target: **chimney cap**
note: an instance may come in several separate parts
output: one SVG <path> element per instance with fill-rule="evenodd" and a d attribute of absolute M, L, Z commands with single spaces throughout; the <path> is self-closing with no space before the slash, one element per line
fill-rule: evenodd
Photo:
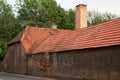
<path fill-rule="evenodd" d="M 88 6 L 85 4 L 79 4 L 75 7 L 82 6 Z"/>

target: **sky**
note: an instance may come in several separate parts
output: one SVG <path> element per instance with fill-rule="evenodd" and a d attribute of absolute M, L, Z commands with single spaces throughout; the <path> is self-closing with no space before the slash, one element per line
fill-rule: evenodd
<path fill-rule="evenodd" d="M 79 4 L 86 4 L 87 5 L 87 9 L 88 11 L 91 10 L 96 10 L 100 12 L 108 12 L 113 14 L 117 14 L 120 15 L 120 0 L 56 0 L 56 2 L 60 5 L 62 5 L 60 6 L 67 10 L 71 8 L 71 9 L 75 9 L 75 6 Z M 7 0 L 7 2 L 13 5 L 14 5 L 15 1 L 16 0 Z"/>

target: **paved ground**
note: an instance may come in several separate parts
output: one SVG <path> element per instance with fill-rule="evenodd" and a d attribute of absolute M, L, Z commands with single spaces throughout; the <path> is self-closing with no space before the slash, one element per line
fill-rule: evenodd
<path fill-rule="evenodd" d="M 44 78 L 38 77 L 26 76 L 13 74 L 1 73 L 0 74 L 0 80 L 54 80 L 56 79 Z"/>

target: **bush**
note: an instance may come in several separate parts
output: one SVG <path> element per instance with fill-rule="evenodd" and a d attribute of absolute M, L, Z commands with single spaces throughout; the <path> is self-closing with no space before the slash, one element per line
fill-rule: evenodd
<path fill-rule="evenodd" d="M 2 61 L 5 55 L 6 51 L 6 49 L 7 47 L 5 42 L 0 42 L 0 61 Z"/>

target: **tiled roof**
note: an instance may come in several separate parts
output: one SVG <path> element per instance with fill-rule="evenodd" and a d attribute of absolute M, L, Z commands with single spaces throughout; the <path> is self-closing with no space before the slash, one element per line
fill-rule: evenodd
<path fill-rule="evenodd" d="M 25 49 L 25 51 L 29 53 L 30 52 L 38 46 L 38 43 L 43 43 L 45 39 L 47 39 L 48 38 L 50 34 L 48 33 L 52 30 L 49 28 L 45 28 L 31 27 L 26 27 L 25 31 L 24 32 L 23 38 L 21 39 L 21 43 L 22 42 Z"/>
<path fill-rule="evenodd" d="M 52 36 L 46 39 L 46 41 L 41 44 L 43 45 L 41 45 L 35 49 L 34 49 L 32 53 L 48 52 L 46 51 L 51 52 L 62 51 L 69 50 L 80 49 L 89 48 L 93 48 L 102 47 L 116 45 L 120 44 L 120 18 L 116 19 L 115 19 L 104 23 L 89 27 L 83 28 L 82 29 L 68 32 L 67 34 L 65 31 L 63 35 L 62 31 L 58 34 Z"/>
<path fill-rule="evenodd" d="M 120 18 L 118 18 L 104 23 L 89 27 L 83 28 L 79 30 L 73 30 L 75 31 L 67 30 L 63 30 L 47 28 L 28 27 L 25 30 L 22 37 L 21 42 L 22 42 L 26 52 L 29 53 L 35 54 L 36 53 L 54 52 L 60 51 L 71 50 L 79 49 L 92 48 L 104 47 L 108 46 L 119 45 L 120 43 Z"/>
<path fill-rule="evenodd" d="M 56 51 L 55 50 L 54 48 L 59 45 L 59 44 L 64 43 L 65 39 L 68 39 L 66 40 L 70 42 L 71 40 L 70 41 L 68 36 L 70 36 L 73 31 L 67 30 L 53 30 L 54 34 L 55 35 L 50 35 L 45 41 L 32 51 L 32 53 L 46 52 L 52 51 Z M 66 44 L 65 42 L 64 47 Z M 39 51 L 40 52 L 38 52 L 38 51 Z"/>

